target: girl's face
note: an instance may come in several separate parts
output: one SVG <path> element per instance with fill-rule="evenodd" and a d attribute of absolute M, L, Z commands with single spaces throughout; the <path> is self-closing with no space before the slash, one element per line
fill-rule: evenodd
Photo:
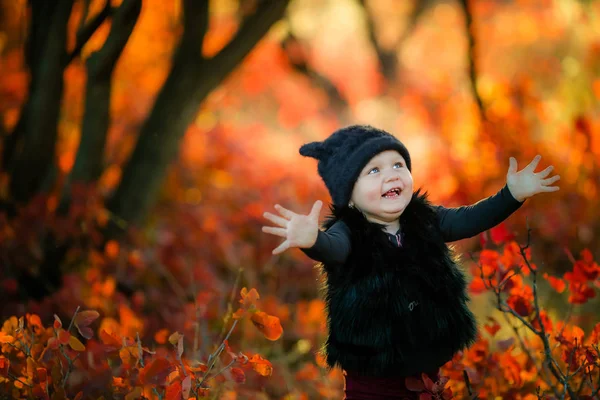
<path fill-rule="evenodd" d="M 364 213 L 367 219 L 373 222 L 387 225 L 396 230 L 398 226 L 398 218 L 412 199 L 413 189 L 413 181 L 411 173 L 406 166 L 404 158 L 395 150 L 387 150 L 376 155 L 368 162 L 361 172 L 354 186 L 350 203 Z"/>

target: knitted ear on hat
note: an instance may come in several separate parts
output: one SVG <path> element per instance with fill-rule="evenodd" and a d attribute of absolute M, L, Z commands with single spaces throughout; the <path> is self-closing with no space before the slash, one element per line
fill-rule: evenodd
<path fill-rule="evenodd" d="M 302 145 L 298 151 L 302 156 L 316 158 L 314 159 L 320 160 L 329 152 L 326 148 L 323 142 L 313 142 Z"/>

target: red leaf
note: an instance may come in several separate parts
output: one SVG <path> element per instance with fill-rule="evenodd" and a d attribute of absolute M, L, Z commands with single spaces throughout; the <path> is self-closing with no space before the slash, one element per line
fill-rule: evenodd
<path fill-rule="evenodd" d="M 246 379 L 246 377 L 244 371 L 241 369 L 236 367 L 232 367 L 234 368 L 231 368 L 231 373 L 233 378 L 235 382 L 240 383 L 245 383 Z"/>
<path fill-rule="evenodd" d="M 169 361 L 163 358 L 157 358 L 144 368 L 140 372 L 140 381 L 145 384 L 163 384 L 166 378 L 172 370 L 172 367 Z"/>
<path fill-rule="evenodd" d="M 47 370 L 44 368 L 36 368 L 36 372 L 38 381 L 41 382 L 46 382 L 47 380 Z"/>
<path fill-rule="evenodd" d="M 58 329 L 62 328 L 62 323 L 59 317 L 55 314 L 54 315 L 55 320 L 54 323 L 54 329 Z"/>
<path fill-rule="evenodd" d="M 493 242 L 497 245 L 507 242 L 514 239 L 516 236 L 507 230 L 505 222 L 498 225 L 490 229 L 490 236 Z"/>
<path fill-rule="evenodd" d="M 60 343 L 64 345 L 69 343 L 70 337 L 71 339 L 71 334 L 65 330 L 64 329 L 60 329 L 58 335 L 58 339 Z"/>
<path fill-rule="evenodd" d="M 93 332 L 88 326 L 95 320 L 99 317 L 99 312 L 92 310 L 80 311 L 82 312 L 77 313 L 74 319 L 74 323 L 81 335 L 87 339 L 89 339 L 93 336 Z"/>
<path fill-rule="evenodd" d="M 167 386 L 165 399 L 168 400 L 181 400 L 182 398 L 182 386 L 180 382 L 176 381 Z"/>
<path fill-rule="evenodd" d="M 489 334 L 493 337 L 501 328 L 501 327 L 497 321 L 491 317 L 488 317 L 488 321 L 489 320 L 493 323 L 491 324 L 485 324 L 484 327 Z"/>
<path fill-rule="evenodd" d="M 431 392 L 434 391 L 434 382 L 430 379 L 428 375 L 422 372 L 421 377 L 424 383 L 426 389 Z"/>
<path fill-rule="evenodd" d="M 425 390 L 425 388 L 424 383 L 420 380 L 413 377 L 408 377 L 406 378 L 405 379 L 405 384 L 406 388 L 410 391 L 419 392 Z"/>
<path fill-rule="evenodd" d="M 419 397 L 419 400 L 433 400 L 433 396 L 431 394 L 427 393 L 421 393 Z"/>

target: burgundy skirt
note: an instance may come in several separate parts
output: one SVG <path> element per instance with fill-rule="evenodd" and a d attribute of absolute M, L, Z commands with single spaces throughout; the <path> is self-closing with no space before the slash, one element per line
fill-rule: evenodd
<path fill-rule="evenodd" d="M 344 388 L 345 400 L 384 400 L 418 400 L 420 393 L 408 390 L 405 385 L 405 377 L 398 377 L 388 378 L 359 376 L 351 372 L 343 371 L 345 382 Z M 439 368 L 437 371 L 427 374 L 435 383 L 439 378 Z M 420 380 L 420 375 L 414 377 Z"/>

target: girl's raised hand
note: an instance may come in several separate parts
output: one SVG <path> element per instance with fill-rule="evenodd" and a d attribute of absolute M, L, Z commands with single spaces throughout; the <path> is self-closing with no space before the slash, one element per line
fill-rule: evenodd
<path fill-rule="evenodd" d="M 276 203 L 275 208 L 282 216 L 279 216 L 266 212 L 262 215 L 267 219 L 277 225 L 277 227 L 265 226 L 261 227 L 263 232 L 282 237 L 286 240 L 271 252 L 274 254 L 279 254 L 292 247 L 305 248 L 309 248 L 313 246 L 316 241 L 318 233 L 318 219 L 322 204 L 321 200 L 317 200 L 314 204 L 311 211 L 308 215 L 298 214 L 283 207 Z"/>
<path fill-rule="evenodd" d="M 560 179 L 559 174 L 548 178 L 548 176 L 553 169 L 552 165 L 539 172 L 534 172 L 542 157 L 538 155 L 523 169 L 517 172 L 517 162 L 514 157 L 510 157 L 509 162 L 509 169 L 507 175 L 507 184 L 511 193 L 518 201 L 522 201 L 536 194 L 544 192 L 552 192 L 560 190 L 558 186 L 551 185 Z"/>

